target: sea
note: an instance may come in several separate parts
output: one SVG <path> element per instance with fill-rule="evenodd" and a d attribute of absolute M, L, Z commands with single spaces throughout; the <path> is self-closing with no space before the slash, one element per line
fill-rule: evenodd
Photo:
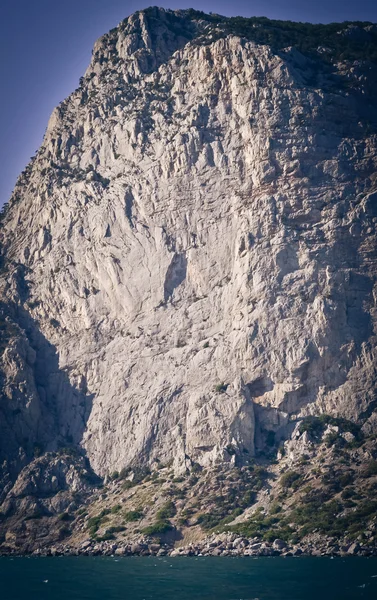
<path fill-rule="evenodd" d="M 151 557 L 23 557 L 19 558 L 1 557 L 0 562 L 0 600 L 345 600 L 364 599 L 377 600 L 377 558 L 332 558 L 204 557 L 187 558 Z"/>

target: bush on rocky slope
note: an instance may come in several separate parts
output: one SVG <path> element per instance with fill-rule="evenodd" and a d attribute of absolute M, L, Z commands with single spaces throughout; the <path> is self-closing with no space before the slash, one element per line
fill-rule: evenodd
<path fill-rule="evenodd" d="M 323 24 L 318 24 L 277 20 L 272 20 L 265 17 L 233 17 L 229 18 L 214 14 L 210 15 L 197 11 L 192 10 L 187 12 L 193 18 L 205 20 L 215 28 L 217 35 L 221 37 L 221 31 L 244 37 L 257 43 L 271 46 L 276 52 L 291 45 L 304 54 L 317 57 L 320 51 L 321 58 L 325 60 L 368 60 L 377 63 L 377 26 L 369 22 L 350 22 Z"/>

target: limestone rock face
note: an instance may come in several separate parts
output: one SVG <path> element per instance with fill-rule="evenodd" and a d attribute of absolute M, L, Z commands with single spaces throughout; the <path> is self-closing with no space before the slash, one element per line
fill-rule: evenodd
<path fill-rule="evenodd" d="M 5 341 L 0 364 L 2 375 L 0 450 L 4 486 L 31 460 L 33 453 L 71 444 L 83 447 L 95 472 L 102 475 L 130 465 L 173 460 L 177 471 L 195 463 L 211 465 L 219 461 L 242 461 L 264 447 L 269 434 L 286 439 L 302 416 L 324 412 L 360 421 L 375 429 L 373 414 L 376 390 L 376 301 L 377 147 L 375 129 L 375 74 L 373 65 L 339 63 L 321 71 L 316 62 L 290 47 L 281 51 L 211 28 L 207 21 L 184 11 L 146 10 L 132 16 L 96 43 L 91 63 L 77 90 L 52 113 L 42 146 L 18 182 L 0 230 L 3 264 L 1 273 L 2 331 Z"/>

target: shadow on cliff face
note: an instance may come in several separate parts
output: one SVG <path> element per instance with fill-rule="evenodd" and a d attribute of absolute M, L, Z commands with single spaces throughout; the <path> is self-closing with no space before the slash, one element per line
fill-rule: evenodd
<path fill-rule="evenodd" d="M 172 298 L 174 290 L 186 279 L 187 271 L 187 259 L 185 254 L 179 254 L 175 253 L 173 257 L 167 271 L 164 284 L 164 301 L 166 302 Z"/>
<path fill-rule="evenodd" d="M 1 417 L 0 426 L 0 484 L 6 487 L 15 480 L 20 470 L 37 456 L 47 451 L 55 451 L 65 447 L 79 447 L 92 407 L 93 394 L 88 393 L 84 377 L 77 388 L 72 384 L 66 372 L 59 367 L 59 358 L 55 347 L 40 330 L 38 325 L 27 310 L 18 304 L 0 302 L 1 321 L 7 323 L 10 332 L 6 339 L 2 339 L 3 354 L 0 358 L 0 413 Z"/>

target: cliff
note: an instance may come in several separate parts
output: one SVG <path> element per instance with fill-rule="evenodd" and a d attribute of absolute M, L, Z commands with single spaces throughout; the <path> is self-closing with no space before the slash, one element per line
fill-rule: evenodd
<path fill-rule="evenodd" d="M 92 60 L 77 89 L 53 112 L 41 147 L 20 178 L 1 222 L 1 377 L 0 466 L 4 515 L 23 512 L 15 498 L 30 496 L 23 486 L 33 469 L 49 468 L 49 495 L 76 484 L 87 494 L 88 479 L 127 469 L 152 469 L 171 462 L 176 477 L 196 469 L 242 468 L 261 458 L 268 461 L 284 446 L 294 464 L 298 427 L 309 418 L 332 417 L 334 423 L 353 423 L 368 440 L 377 433 L 376 406 L 377 190 L 376 25 L 362 23 L 313 26 L 254 19 L 231 19 L 190 11 L 167 11 L 155 7 L 132 15 L 95 43 Z M 63 484 L 51 487 L 51 476 L 64 469 Z"/>

